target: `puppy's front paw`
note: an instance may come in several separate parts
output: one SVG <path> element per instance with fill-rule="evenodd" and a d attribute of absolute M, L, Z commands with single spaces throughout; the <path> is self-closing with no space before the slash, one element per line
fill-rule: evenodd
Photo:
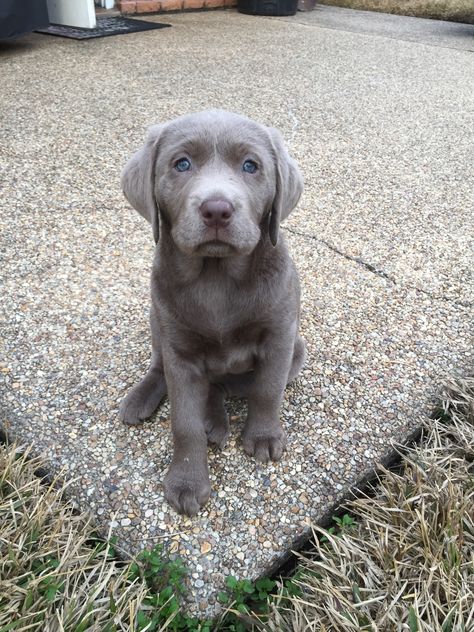
<path fill-rule="evenodd" d="M 209 499 L 211 489 L 209 478 L 207 472 L 196 471 L 192 469 L 186 470 L 172 464 L 163 482 L 165 498 L 178 513 L 190 516 L 194 516 Z"/>
<path fill-rule="evenodd" d="M 286 435 L 282 429 L 279 427 L 270 430 L 266 432 L 264 431 L 257 433 L 251 430 L 244 430 L 242 437 L 243 446 L 246 453 L 255 457 L 256 461 L 266 462 L 270 460 L 276 461 L 280 459 L 284 451 L 286 444 Z"/>
<path fill-rule="evenodd" d="M 208 442 L 217 446 L 218 448 L 223 449 L 228 439 L 230 433 L 229 428 L 229 422 L 226 414 L 219 418 L 210 418 L 205 422 L 205 426 Z"/>

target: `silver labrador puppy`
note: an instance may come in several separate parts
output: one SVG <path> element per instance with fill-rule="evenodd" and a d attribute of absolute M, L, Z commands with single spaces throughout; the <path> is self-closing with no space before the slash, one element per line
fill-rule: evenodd
<path fill-rule="evenodd" d="M 208 499 L 210 492 L 207 457 L 207 442 L 223 446 L 230 431 L 224 402 L 227 395 L 248 397 L 248 413 L 242 436 L 244 451 L 261 461 L 280 459 L 285 446 L 285 435 L 278 417 L 285 387 L 300 371 L 305 358 L 305 345 L 298 333 L 300 296 L 298 275 L 278 226 L 297 204 L 304 185 L 296 164 L 289 155 L 279 132 L 236 114 L 218 110 L 187 115 L 150 129 L 145 145 L 127 162 L 121 178 L 125 196 L 136 210 L 151 223 L 156 244 L 151 281 L 152 305 L 151 309 L 152 361 L 147 375 L 128 393 L 119 410 L 122 421 L 133 426 L 153 413 L 167 391 L 170 400 L 174 450 L 172 462 L 164 481 L 165 497 L 177 511 L 193 516 Z"/>

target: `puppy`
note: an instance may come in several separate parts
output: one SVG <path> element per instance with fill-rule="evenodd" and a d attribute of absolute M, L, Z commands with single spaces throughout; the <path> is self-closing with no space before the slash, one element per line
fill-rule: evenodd
<path fill-rule="evenodd" d="M 230 432 L 224 401 L 226 396 L 248 397 L 248 413 L 242 436 L 243 449 L 260 461 L 279 460 L 285 448 L 285 435 L 278 417 L 285 387 L 299 373 L 305 358 L 305 343 L 299 335 L 300 290 L 297 272 L 279 228 L 281 221 L 295 208 L 304 186 L 295 161 L 289 156 L 279 132 L 236 114 L 218 110 L 187 115 L 150 129 L 144 146 L 127 163 L 121 177 L 126 200 L 151 224 L 156 245 L 151 280 L 151 308 L 152 358 L 148 373 L 128 394 L 120 407 L 120 417 L 126 424 L 135 425 L 152 414 L 168 391 L 174 446 L 173 460 L 164 480 L 165 499 L 179 512 L 192 516 L 208 501 L 210 490 L 207 456 L 208 442 L 223 446 Z"/>

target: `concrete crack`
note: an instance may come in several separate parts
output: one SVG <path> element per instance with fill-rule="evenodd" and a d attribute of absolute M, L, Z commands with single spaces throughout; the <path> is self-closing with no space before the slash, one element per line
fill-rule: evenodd
<path fill-rule="evenodd" d="M 353 256 L 343 252 L 326 240 L 300 232 L 292 228 L 284 227 L 285 230 L 293 234 L 321 243 L 337 254 L 364 267 L 372 273 L 377 275 L 387 280 L 396 286 L 396 281 L 388 274 L 369 263 L 358 257 Z"/>
<path fill-rule="evenodd" d="M 347 254 L 326 240 L 309 234 L 304 233 L 289 227 L 281 227 L 285 230 L 290 233 L 322 244 L 332 251 L 341 256 L 347 260 L 354 262 L 363 267 L 370 272 L 390 282 L 391 284 L 401 286 L 392 276 L 370 263 L 363 260 L 362 258 Z M 473 307 L 470 302 L 450 298 L 443 295 L 437 295 L 425 289 L 406 283 L 404 287 L 414 290 L 427 296 L 433 300 L 441 300 L 456 306 L 467 308 Z"/>

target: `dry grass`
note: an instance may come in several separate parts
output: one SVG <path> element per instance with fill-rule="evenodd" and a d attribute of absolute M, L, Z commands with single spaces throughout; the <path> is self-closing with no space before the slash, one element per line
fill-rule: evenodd
<path fill-rule="evenodd" d="M 56 479 L 46 486 L 34 473 L 41 464 L 38 459 L 30 459 L 28 451 L 20 452 L 14 448 L 0 446 L 0 630 L 55 632 L 63 631 L 72 632 L 118 630 L 136 630 L 136 616 L 146 592 L 146 584 L 140 580 L 130 581 L 128 577 L 128 567 L 119 561 L 109 559 L 112 545 L 98 542 L 91 525 L 85 515 L 77 515 L 63 497 L 63 488 Z"/>
<path fill-rule="evenodd" d="M 473 0 L 320 0 L 320 4 L 324 4 L 329 5 L 362 10 L 375 11 L 410 16 L 453 21 L 474 24 L 474 5 Z"/>
<path fill-rule="evenodd" d="M 289 600 L 281 597 L 275 605 L 269 622 L 263 628 L 267 630 L 318 631 L 365 630 L 385 632 L 403 630 L 414 632 L 473 632 L 474 626 L 474 378 L 450 384 L 445 389 L 443 418 L 449 415 L 452 422 L 448 425 L 442 420 L 424 421 L 425 438 L 422 445 L 403 452 L 401 473 L 382 470 L 373 496 L 363 496 L 349 503 L 347 509 L 356 521 L 355 526 L 333 537 L 315 526 L 315 554 L 301 557 L 299 583 L 303 595 Z M 321 543 L 323 533 L 327 539 Z"/>

